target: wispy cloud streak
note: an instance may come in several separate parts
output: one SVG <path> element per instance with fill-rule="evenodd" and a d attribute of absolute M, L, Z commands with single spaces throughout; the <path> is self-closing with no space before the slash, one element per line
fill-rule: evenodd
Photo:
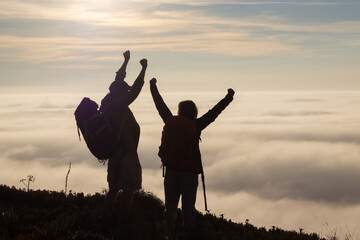
<path fill-rule="evenodd" d="M 53 3 L 41 5 L 35 2 L 27 3 L 16 1 L 1 1 L 0 6 L 0 18 L 10 19 L 22 19 L 28 21 L 37 20 L 49 21 L 49 24 L 42 24 L 43 32 L 49 32 L 49 36 L 19 36 L 12 32 L 11 28 L 0 36 L 1 57 L 14 61 L 59 61 L 79 59 L 90 59 L 103 60 L 105 56 L 97 56 L 98 51 L 116 51 L 119 46 L 139 51 L 161 51 L 213 53 L 234 56 L 266 56 L 288 54 L 302 54 L 332 48 L 336 45 L 344 48 L 354 46 L 341 38 L 334 38 L 330 41 L 318 34 L 354 34 L 360 32 L 360 21 L 345 21 L 326 23 L 288 23 L 286 19 L 280 16 L 258 13 L 252 16 L 233 18 L 211 14 L 202 9 L 190 9 L 183 10 L 177 9 L 175 4 L 170 8 L 154 10 L 162 3 L 148 3 L 139 8 L 135 3 L 125 2 L 119 5 L 111 5 L 115 9 L 96 7 L 101 5 L 92 2 L 86 5 L 79 2 L 66 2 L 62 5 Z M 301 46 L 312 38 L 325 43 L 312 48 Z M 53 28 L 54 21 L 62 27 Z M 262 1 L 254 4 L 264 4 Z M 82 26 L 75 25 L 82 22 Z M 309 37 L 309 33 L 316 34 Z M 250 4 L 243 2 L 239 4 Z"/>

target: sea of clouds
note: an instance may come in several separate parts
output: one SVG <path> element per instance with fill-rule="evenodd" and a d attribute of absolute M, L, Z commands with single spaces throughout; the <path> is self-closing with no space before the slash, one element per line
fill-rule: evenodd
<path fill-rule="evenodd" d="M 360 92 L 281 92 L 243 93 L 237 92 L 234 100 L 215 122 L 203 131 L 200 146 L 202 153 L 206 180 L 208 203 L 211 212 L 242 223 L 247 219 L 256 226 L 277 226 L 285 229 L 296 230 L 303 228 L 307 232 L 316 232 L 324 236 L 332 231 L 357 237 L 358 233 L 357 229 L 360 218 Z M 0 101 L 0 183 L 17 187 L 26 187 L 19 181 L 31 173 L 36 180 L 29 186 L 34 189 L 64 190 L 66 173 L 71 162 L 72 165 L 68 183 L 68 191 L 90 193 L 99 192 L 107 188 L 106 175 L 106 165 L 101 164 L 89 153 L 84 141 L 79 141 L 73 112 L 83 97 L 83 94 L 2 94 Z M 143 188 L 154 193 L 163 200 L 163 189 L 160 162 L 157 153 L 163 124 L 155 108 L 148 90 L 144 90 L 131 107 L 141 127 L 139 154 L 143 170 Z M 205 93 L 164 93 L 163 97 L 175 115 L 179 100 L 192 99 L 197 103 L 200 116 L 205 113 L 227 94 L 225 88 L 223 92 Z M 204 212 L 203 191 L 199 184 L 197 208 Z M 99 103 L 103 95 L 93 93 L 86 95 Z"/>

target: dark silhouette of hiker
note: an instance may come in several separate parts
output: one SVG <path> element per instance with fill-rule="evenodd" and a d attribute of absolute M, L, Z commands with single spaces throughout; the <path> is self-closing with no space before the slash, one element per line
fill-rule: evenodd
<path fill-rule="evenodd" d="M 133 193 L 141 188 L 142 180 L 142 171 L 137 151 L 140 133 L 140 127 L 135 118 L 129 106 L 138 96 L 144 84 L 144 78 L 147 67 L 147 60 L 143 58 L 140 62 L 142 69 L 132 86 L 129 86 L 124 80 L 126 76 L 126 68 L 130 58 L 130 52 L 126 50 L 123 54 L 125 60 L 121 67 L 116 73 L 115 79 L 111 84 L 109 88 L 109 93 L 102 99 L 100 110 L 106 113 L 117 137 L 119 146 L 115 156 L 109 159 L 108 164 L 108 172 L 107 179 L 109 186 L 109 190 L 106 196 L 105 203 L 106 209 L 111 213 L 117 197 L 120 190 L 122 190 L 121 205 L 121 213 L 125 220 L 128 218 L 133 202 Z"/>
<path fill-rule="evenodd" d="M 164 214 L 166 223 L 166 235 L 173 235 L 175 231 L 175 226 L 177 214 L 177 209 L 180 196 L 182 197 L 183 222 L 185 231 L 191 234 L 195 229 L 195 209 L 196 195 L 198 184 L 198 174 L 203 172 L 201 160 L 201 156 L 199 147 L 199 143 L 201 132 L 211 123 L 215 120 L 218 116 L 229 104 L 233 99 L 234 92 L 232 89 L 228 89 L 227 95 L 205 114 L 199 118 L 197 118 L 198 111 L 194 102 L 190 100 L 180 102 L 178 106 L 178 115 L 191 119 L 195 121 L 196 131 L 196 141 L 192 153 L 191 160 L 191 164 L 186 166 L 184 169 L 178 169 L 167 166 L 164 180 L 165 200 L 165 210 Z M 173 115 L 161 96 L 156 85 L 157 80 L 154 78 L 150 80 L 150 89 L 156 107 L 165 125 L 169 118 L 173 117 Z"/>

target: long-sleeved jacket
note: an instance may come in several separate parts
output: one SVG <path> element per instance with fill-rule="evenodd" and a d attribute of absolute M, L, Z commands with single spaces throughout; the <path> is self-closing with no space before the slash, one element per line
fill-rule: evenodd
<path fill-rule="evenodd" d="M 135 118 L 129 106 L 138 96 L 144 84 L 143 78 L 138 78 L 134 82 L 129 91 L 110 91 L 104 98 L 101 103 L 100 111 L 106 114 L 112 127 L 117 135 L 122 147 L 124 147 L 129 150 L 135 151 L 137 150 L 140 134 L 140 127 Z M 116 84 L 114 89 L 123 87 L 121 81 L 115 81 L 111 84 Z M 120 96 L 119 92 L 123 92 Z"/>
<path fill-rule="evenodd" d="M 199 142 L 202 130 L 203 130 L 218 117 L 218 116 L 230 103 L 234 98 L 228 94 L 221 100 L 211 109 L 206 113 L 199 118 L 195 119 L 196 122 L 197 140 L 192 156 L 192 161 L 193 161 L 192 165 L 189 169 L 185 169 L 185 171 L 190 171 L 194 172 L 198 174 L 203 171 L 202 167 L 201 156 L 199 145 Z M 151 83 L 150 86 L 151 93 L 156 107 L 164 123 L 165 123 L 168 118 L 173 116 L 170 110 L 167 106 L 160 94 L 155 83 Z"/>

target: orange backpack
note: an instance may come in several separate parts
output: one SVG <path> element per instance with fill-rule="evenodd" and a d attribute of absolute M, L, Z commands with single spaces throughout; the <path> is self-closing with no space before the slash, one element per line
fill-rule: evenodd
<path fill-rule="evenodd" d="M 191 164 L 192 156 L 193 151 L 195 146 L 197 137 L 196 126 L 196 122 L 192 119 L 186 117 L 180 116 L 173 116 L 168 118 L 163 128 L 161 140 L 161 144 L 159 148 L 159 152 L 158 154 L 164 166 L 170 167 L 174 169 L 184 169 Z"/>

